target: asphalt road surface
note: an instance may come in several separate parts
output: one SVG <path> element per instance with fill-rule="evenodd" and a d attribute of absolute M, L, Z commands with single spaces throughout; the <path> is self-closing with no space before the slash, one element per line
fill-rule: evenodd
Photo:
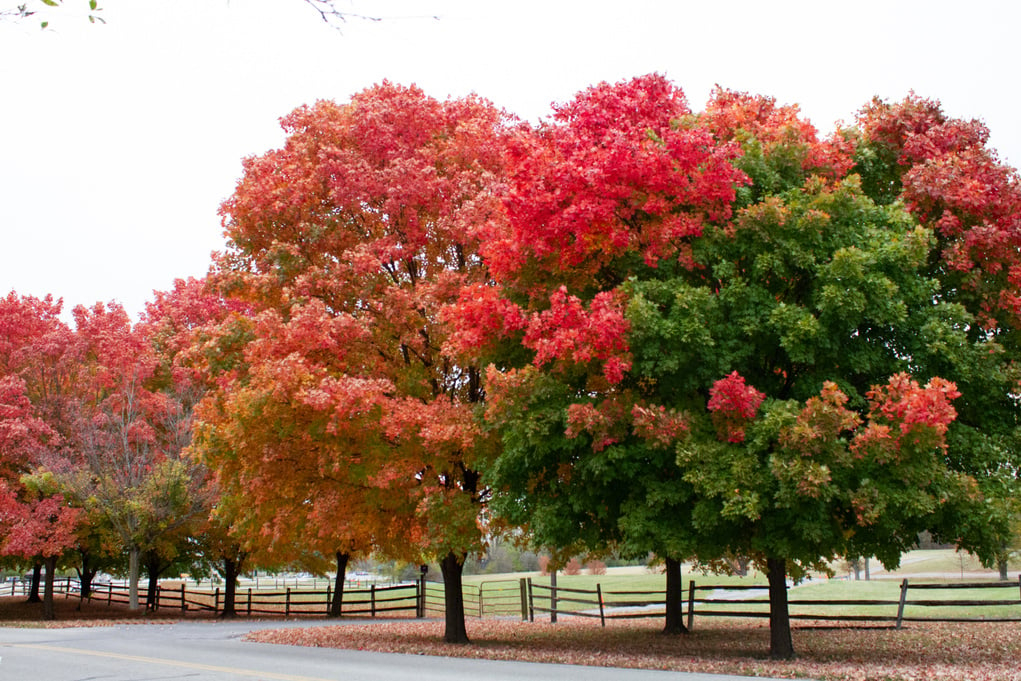
<path fill-rule="evenodd" d="M 587 681 L 733 681 L 743 677 L 525 663 L 375 653 L 245 642 L 241 640 L 245 633 L 259 627 L 310 626 L 308 622 L 184 622 L 172 624 L 126 625 L 107 627 L 52 629 L 0 628 L 0 681 L 460 681 L 564 681 L 572 678 Z"/>

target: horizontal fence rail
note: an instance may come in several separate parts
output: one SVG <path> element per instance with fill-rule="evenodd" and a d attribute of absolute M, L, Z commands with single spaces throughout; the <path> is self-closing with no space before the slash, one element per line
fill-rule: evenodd
<path fill-rule="evenodd" d="M 289 587 L 283 590 L 240 588 L 235 593 L 235 614 L 250 616 L 329 616 L 333 595 L 332 585 L 323 590 L 300 589 Z M 343 595 L 342 615 L 374 617 L 402 613 L 414 616 L 419 613 L 419 584 L 413 583 L 391 586 L 370 585 L 366 588 L 356 589 L 346 588 Z M 225 602 L 225 591 L 219 587 L 210 590 L 190 589 L 183 583 L 176 586 L 158 585 L 154 602 L 154 610 L 172 609 L 183 614 L 210 613 L 215 616 L 223 613 Z M 87 599 L 91 602 L 110 605 L 127 605 L 129 601 L 129 587 L 122 585 L 107 583 L 95 583 Z M 83 598 L 78 580 L 68 578 L 57 580 L 54 588 L 55 594 L 61 594 L 66 598 Z M 138 602 L 144 605 L 148 598 L 148 589 L 140 584 L 138 590 Z"/>
<path fill-rule="evenodd" d="M 906 622 L 1021 622 L 1021 576 L 1014 582 L 913 583 L 904 578 L 895 598 L 801 599 L 795 597 L 788 600 L 791 619 L 842 622 L 886 622 L 899 629 Z M 665 616 L 665 591 L 604 591 L 599 583 L 592 589 L 557 586 L 526 578 L 510 580 L 495 580 L 463 585 L 462 595 L 466 617 L 517 617 L 534 622 L 536 613 L 547 614 L 553 622 L 560 615 L 606 620 L 660 617 Z M 443 584 L 421 581 L 392 586 L 369 585 L 365 588 L 344 588 L 342 615 L 366 617 L 393 616 L 418 617 L 442 616 L 446 610 Z M 692 579 L 680 607 L 690 629 L 696 617 L 769 618 L 768 586 L 764 585 L 699 585 Z M 331 583 L 324 589 L 287 588 L 282 590 L 240 588 L 235 592 L 234 614 L 245 616 L 328 617 L 333 596 Z M 202 589 L 174 583 L 158 585 L 154 601 L 155 610 L 169 609 L 186 614 L 222 614 L 226 597 L 222 588 Z M 129 588 L 123 584 L 95 583 L 87 600 L 99 604 L 126 605 L 129 601 Z M 69 598 L 83 598 L 77 578 L 57 578 L 54 593 Z M 29 593 L 25 582 L 10 582 L 9 596 Z M 145 604 L 149 592 L 142 583 L 138 589 L 139 603 Z M 0 595 L 7 595 L 7 584 L 0 586 Z M 943 592 L 957 597 L 940 598 Z"/>
<path fill-rule="evenodd" d="M 792 598 L 788 600 L 791 619 L 843 622 L 888 622 L 900 629 L 904 621 L 929 622 L 1021 622 L 1021 576 L 1017 582 L 931 583 L 911 583 L 906 579 L 901 583 L 899 599 L 804 599 Z M 631 619 L 647 617 L 664 617 L 666 591 L 603 591 L 598 583 L 594 590 L 559 587 L 534 582 L 527 579 L 528 619 L 534 621 L 536 612 L 549 614 L 552 622 L 559 615 L 593 618 L 599 617 L 604 626 L 607 619 Z M 693 580 L 689 583 L 687 600 L 682 605 L 682 614 L 686 615 L 688 629 L 693 627 L 695 617 L 769 618 L 768 585 L 699 585 Z M 1010 590 L 1017 596 L 1009 598 L 908 599 L 908 590 L 974 589 Z M 975 607 L 989 608 L 1006 607 L 1010 612 L 1005 616 L 992 615 L 964 616 L 942 614 L 930 617 L 908 616 L 906 611 L 918 607 L 968 608 Z M 867 608 L 869 613 L 820 612 L 821 608 Z M 732 593 L 757 592 L 756 596 L 748 598 L 733 598 Z"/>

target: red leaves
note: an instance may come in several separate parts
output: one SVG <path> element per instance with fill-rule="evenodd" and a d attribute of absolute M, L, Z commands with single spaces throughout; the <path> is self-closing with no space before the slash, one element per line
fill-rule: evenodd
<path fill-rule="evenodd" d="M 717 623 L 712 617 L 698 621 L 692 636 L 676 637 L 663 636 L 656 620 L 629 621 L 612 620 L 602 629 L 597 619 L 563 618 L 554 626 L 544 622 L 524 623 L 488 618 L 471 622 L 472 646 L 441 643 L 440 623 L 397 621 L 358 625 L 290 628 L 252 632 L 246 639 L 260 642 L 411 654 L 584 665 L 754 677 L 827 679 L 831 681 L 870 681 L 876 679 L 933 679 L 983 681 L 1021 681 L 1016 661 L 1021 653 L 1017 623 L 915 623 L 902 629 L 854 627 L 838 628 L 807 626 L 798 629 L 798 658 L 786 661 L 764 661 L 760 652 L 769 646 L 769 629 L 758 621 L 730 619 Z"/>
<path fill-rule="evenodd" d="M 505 338 L 525 327 L 526 323 L 523 311 L 516 305 L 503 297 L 501 289 L 484 283 L 476 283 L 461 288 L 456 305 L 445 308 L 441 315 L 450 324 L 451 330 L 448 340 L 449 350 L 452 354 L 467 354 L 478 351 L 497 339 Z"/>
<path fill-rule="evenodd" d="M 1018 254 L 1021 247 L 1021 225 L 1017 217 L 1021 210 L 1021 187 L 1015 170 L 1001 163 L 993 151 L 987 148 L 988 130 L 980 122 L 949 119 L 942 113 L 938 102 L 912 96 L 893 106 L 877 99 L 859 115 L 865 138 L 896 157 L 902 186 L 901 196 L 912 213 L 941 237 L 942 258 L 950 270 L 962 273 L 962 287 L 977 294 L 981 307 L 973 310 L 988 329 L 996 327 L 996 315 L 1005 313 L 1015 320 L 1021 317 L 1021 300 L 1011 274 L 1018 266 Z"/>
<path fill-rule="evenodd" d="M 906 374 L 898 374 L 890 379 L 886 386 L 876 386 L 868 394 L 870 405 L 869 423 L 866 429 L 858 434 L 852 444 L 852 451 L 860 455 L 867 454 L 879 460 L 897 459 L 903 446 L 907 445 L 923 451 L 947 447 L 944 438 L 949 424 L 956 418 L 957 413 L 950 402 L 960 396 L 954 383 L 935 377 L 923 389 Z"/>
<path fill-rule="evenodd" d="M 751 386 L 746 385 L 744 378 L 735 371 L 726 377 L 717 381 L 710 390 L 710 399 L 706 407 L 712 414 L 712 419 L 721 438 L 733 443 L 744 442 L 745 432 L 744 428 L 748 421 L 755 417 L 759 407 L 765 399 L 765 395 Z"/>
<path fill-rule="evenodd" d="M 535 364 L 540 367 L 555 360 L 584 364 L 595 361 L 602 362 L 604 375 L 611 384 L 619 383 L 630 364 L 626 339 L 628 324 L 624 317 L 622 294 L 610 292 L 599 293 L 592 300 L 587 311 L 580 299 L 567 293 L 566 287 L 560 287 L 550 298 L 550 308 L 530 318 L 524 340 L 525 346 L 536 350 Z"/>
<path fill-rule="evenodd" d="M 507 202 L 508 230 L 488 242 L 483 251 L 495 276 L 504 282 L 520 277 L 565 281 L 572 290 L 614 259 L 630 251 L 639 251 L 650 266 L 665 258 L 687 259 L 686 241 L 701 234 L 704 221 L 728 218 L 735 186 L 746 180 L 730 163 L 737 150 L 729 144 L 719 145 L 707 130 L 677 123 L 690 114 L 682 93 L 661 76 L 651 75 L 612 85 L 603 83 L 580 94 L 574 101 L 558 108 L 553 122 L 535 131 L 523 130 L 512 142 Z M 532 261 L 539 269 L 522 270 Z"/>
<path fill-rule="evenodd" d="M 826 141 L 818 141 L 816 128 L 800 117 L 797 105 L 777 106 L 775 98 L 726 90 L 717 86 L 703 116 L 706 125 L 721 141 L 742 140 L 750 136 L 762 145 L 764 153 L 768 155 L 777 147 L 792 147 L 799 154 L 802 171 L 819 173 L 834 178 L 842 178 L 854 164 L 852 143 L 838 134 Z"/>

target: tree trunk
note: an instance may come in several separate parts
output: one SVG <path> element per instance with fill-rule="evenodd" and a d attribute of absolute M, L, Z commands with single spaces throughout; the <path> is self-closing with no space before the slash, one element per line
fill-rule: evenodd
<path fill-rule="evenodd" d="M 29 593 L 27 600 L 28 603 L 36 603 L 41 602 L 39 591 L 42 572 L 42 563 L 34 563 Z"/>
<path fill-rule="evenodd" d="M 683 622 L 683 594 L 681 561 L 666 557 L 665 562 L 666 586 L 665 617 L 665 626 L 662 633 L 672 635 L 689 633 Z"/>
<path fill-rule="evenodd" d="M 445 624 L 444 641 L 448 643 L 466 644 L 470 642 L 466 630 L 462 584 L 463 561 L 451 551 L 442 560 L 440 564 L 444 582 Z"/>
<path fill-rule="evenodd" d="M 870 566 L 869 557 L 864 557 L 864 567 L 865 581 L 870 581 Z"/>
<path fill-rule="evenodd" d="M 795 655 L 793 647 L 790 623 L 786 577 L 786 560 L 781 558 L 767 558 L 770 606 L 770 658 L 775 659 L 792 659 Z"/>
<path fill-rule="evenodd" d="M 165 565 L 159 554 L 154 551 L 148 551 L 145 556 L 145 567 L 148 580 L 146 599 L 146 611 L 156 611 L 158 607 L 159 583 L 159 578 L 168 565 Z"/>
<path fill-rule="evenodd" d="M 999 574 L 999 578 L 1001 581 L 1005 581 L 1009 580 L 1008 569 L 1008 560 L 1004 557 L 998 559 L 997 563 Z"/>
<path fill-rule="evenodd" d="M 56 619 L 54 600 L 54 591 L 55 573 L 57 561 L 57 556 L 52 556 L 45 559 L 46 572 L 44 588 L 43 603 L 43 609 L 42 620 L 52 620 Z"/>
<path fill-rule="evenodd" d="M 223 576 L 225 581 L 224 600 L 222 606 L 222 612 L 220 617 L 229 619 L 237 617 L 236 606 L 236 591 L 238 579 L 241 568 L 241 561 L 233 558 L 223 557 Z"/>
<path fill-rule="evenodd" d="M 138 586 L 140 567 L 140 550 L 138 546 L 132 545 L 129 549 L 129 610 L 139 610 L 138 590 Z"/>
<path fill-rule="evenodd" d="M 92 587 L 92 582 L 97 572 L 95 568 L 91 563 L 91 555 L 89 551 L 84 550 L 80 550 L 81 563 L 80 567 L 76 567 L 76 571 L 78 575 L 80 584 L 80 595 L 83 600 L 91 597 Z"/>
<path fill-rule="evenodd" d="M 344 588 L 346 577 L 346 570 L 350 555 L 339 551 L 336 553 L 337 569 L 335 580 L 334 590 L 329 612 L 329 617 L 334 618 L 342 616 L 342 612 L 344 592 Z"/>

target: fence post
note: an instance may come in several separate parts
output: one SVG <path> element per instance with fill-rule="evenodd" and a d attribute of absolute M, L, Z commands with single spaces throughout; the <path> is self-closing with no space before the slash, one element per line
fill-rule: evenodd
<path fill-rule="evenodd" d="M 153 609 L 154 612 L 158 612 L 160 605 L 160 601 L 162 597 L 162 589 L 161 585 L 157 584 L 155 590 L 154 608 Z"/>
<path fill-rule="evenodd" d="M 247 600 L 247 615 L 250 616 L 252 607 L 252 587 L 248 587 Z"/>
<path fill-rule="evenodd" d="M 419 599 L 417 617 L 420 618 L 424 618 L 426 613 L 426 588 L 425 575 L 423 574 L 419 577 L 418 584 L 418 597 Z"/>
<path fill-rule="evenodd" d="M 214 594 L 214 616 L 218 615 L 218 610 L 220 595 L 220 588 L 216 587 Z"/>
<path fill-rule="evenodd" d="M 187 610 L 186 593 L 186 583 L 182 581 L 181 588 L 181 595 L 180 599 L 181 603 L 181 612 L 185 614 Z"/>
<path fill-rule="evenodd" d="M 687 627 L 690 631 L 693 626 L 695 599 L 696 584 L 694 580 L 690 580 L 689 585 L 688 605 L 687 622 Z"/>
<path fill-rule="evenodd" d="M 528 594 L 529 620 L 530 622 L 534 622 L 534 594 L 532 582 L 531 578 L 527 578 Z"/>
<path fill-rule="evenodd" d="M 904 609 L 905 608 L 908 585 L 908 579 L 906 578 L 902 580 L 900 596 L 896 625 L 896 629 L 901 629 L 902 625 Z"/>
<path fill-rule="evenodd" d="M 108 586 L 108 599 L 107 604 L 108 606 L 112 604 L 112 599 L 113 587 L 112 583 L 110 583 L 106 586 Z"/>
<path fill-rule="evenodd" d="M 601 591 L 601 586 L 598 582 L 596 591 L 599 604 L 599 609 L 602 628 L 603 626 L 605 629 L 605 621 L 604 606 L 603 599 Z"/>
<path fill-rule="evenodd" d="M 478 590 L 478 607 L 479 617 L 481 620 L 484 616 L 483 588 L 484 583 L 479 585 Z"/>
<path fill-rule="evenodd" d="M 527 588 L 526 578 L 520 578 L 519 582 L 520 598 L 520 602 L 522 621 L 528 621 L 528 611 Z"/>
<path fill-rule="evenodd" d="M 370 586 L 370 601 L 371 617 L 374 618 L 376 617 L 376 586 L 374 582 Z"/>
<path fill-rule="evenodd" d="M 550 620 L 551 624 L 557 623 L 557 570 L 552 570 L 550 576 L 551 583 L 550 592 Z"/>
<path fill-rule="evenodd" d="M 328 616 L 331 610 L 332 592 L 332 584 L 327 581 L 326 600 L 326 610 Z"/>
<path fill-rule="evenodd" d="M 287 587 L 286 591 L 285 608 L 285 616 L 290 616 L 291 594 L 291 588 Z"/>

